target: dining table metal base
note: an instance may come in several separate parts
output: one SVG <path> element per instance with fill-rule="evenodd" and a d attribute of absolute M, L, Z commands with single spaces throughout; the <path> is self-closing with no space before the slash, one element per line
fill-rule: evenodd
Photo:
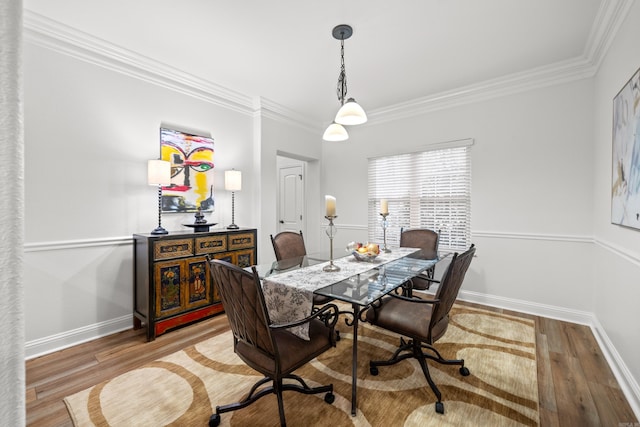
<path fill-rule="evenodd" d="M 357 386 L 358 350 L 358 329 L 361 315 L 364 309 L 367 309 L 360 304 L 352 303 L 352 311 L 341 311 L 340 313 L 348 316 L 352 319 L 345 318 L 345 324 L 353 329 L 352 336 L 352 385 L 351 408 L 351 415 L 356 417 L 357 411 Z"/>
<path fill-rule="evenodd" d="M 351 415 L 355 417 L 357 410 L 357 346 L 358 333 L 359 313 L 360 307 L 358 304 L 352 303 L 353 313 L 353 322 L 352 326 L 353 328 L 352 351 L 352 396 Z"/>

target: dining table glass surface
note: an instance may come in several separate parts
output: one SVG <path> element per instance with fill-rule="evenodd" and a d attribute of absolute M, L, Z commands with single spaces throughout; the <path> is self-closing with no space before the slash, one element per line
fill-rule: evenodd
<path fill-rule="evenodd" d="M 426 260 L 407 256 L 379 266 L 372 265 L 371 269 L 316 290 L 315 293 L 357 305 L 366 306 L 404 284 L 412 278 L 434 266 L 440 259 Z"/>
<path fill-rule="evenodd" d="M 259 264 L 254 266 L 261 280 L 270 276 L 311 266 L 325 262 L 329 260 L 329 254 L 327 253 L 321 252 L 292 258 L 283 259 L 279 261 L 275 261 L 268 263 Z M 247 270 L 251 270 L 251 266 L 245 269 Z"/>
<path fill-rule="evenodd" d="M 409 280 L 432 267 L 451 253 L 445 252 L 439 253 L 438 258 L 426 260 L 420 257 L 420 251 L 416 249 L 416 251 L 403 257 L 382 265 L 374 263 L 362 261 L 365 265 L 369 264 L 371 268 L 366 271 L 317 289 L 315 293 L 321 295 L 364 306 L 392 291 Z M 272 278 L 278 280 L 274 276 L 279 274 L 293 271 L 320 264 L 326 263 L 329 259 L 329 252 L 320 252 L 292 258 L 255 265 L 260 279 Z M 351 257 L 348 253 L 345 258 Z"/>

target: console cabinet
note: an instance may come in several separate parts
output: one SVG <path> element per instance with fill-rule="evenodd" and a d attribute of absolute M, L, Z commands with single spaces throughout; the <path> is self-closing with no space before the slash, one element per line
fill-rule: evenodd
<path fill-rule="evenodd" d="M 165 235 L 134 234 L 134 328 L 145 327 L 148 341 L 168 331 L 214 315 L 223 311 L 217 285 L 213 281 L 206 264 L 206 256 L 227 261 L 244 268 L 255 264 L 257 259 L 256 238 L 256 229 L 242 229 L 235 230 L 224 230 L 205 232 L 171 232 Z"/>

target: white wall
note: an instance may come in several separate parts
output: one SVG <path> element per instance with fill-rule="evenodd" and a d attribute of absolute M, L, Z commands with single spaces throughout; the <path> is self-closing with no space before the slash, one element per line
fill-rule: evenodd
<path fill-rule="evenodd" d="M 248 154 L 253 143 L 252 114 L 250 108 L 244 113 L 207 102 L 25 42 L 24 58 L 25 150 L 25 224 L 26 246 L 25 263 L 26 335 L 28 356 L 132 325 L 132 248 L 130 238 L 133 233 L 148 233 L 157 226 L 157 189 L 146 184 L 146 161 L 159 155 L 159 126 L 164 122 L 210 132 L 215 141 L 215 212 L 208 216 L 209 222 L 219 222 L 222 228 L 231 222 L 230 194 L 224 190 L 224 170 L 235 168 L 243 171 L 243 191 L 236 193 L 236 223 L 246 227 L 256 227 L 259 209 L 254 199 L 253 162 Z M 190 230 L 181 224 L 194 222 L 193 214 L 164 214 L 163 225 L 168 230 Z"/>
<path fill-rule="evenodd" d="M 276 198 L 278 183 L 278 154 L 307 162 L 305 189 L 306 199 L 304 209 L 307 214 L 307 226 L 309 231 L 318 229 L 319 216 L 313 214 L 320 211 L 320 160 L 322 143 L 320 129 L 311 129 L 301 126 L 282 122 L 269 117 L 263 117 L 261 125 L 261 149 L 259 163 L 261 168 L 260 175 L 261 182 L 260 201 L 260 215 L 261 219 L 259 261 L 265 263 L 275 259 L 269 236 L 277 233 L 277 213 Z M 313 233 L 306 233 L 305 238 L 308 251 L 314 251 L 317 239 Z"/>
<path fill-rule="evenodd" d="M 422 150 L 435 143 L 473 137 L 472 158 L 472 235 L 478 249 L 465 290 L 477 293 L 588 312 L 593 310 L 593 275 L 591 269 L 591 178 L 592 157 L 591 152 L 592 80 L 574 82 L 421 115 L 390 123 L 370 124 L 350 129 L 351 138 L 347 142 L 324 144 L 323 177 L 324 191 L 337 197 L 338 227 L 367 230 L 367 157 Z"/>
<path fill-rule="evenodd" d="M 637 305 L 640 300 L 640 230 L 623 227 L 611 224 L 612 142 L 612 112 L 613 98 L 640 66 L 640 51 L 637 44 L 640 37 L 640 4 L 635 1 L 625 21 L 619 31 L 602 64 L 595 80 L 595 92 L 594 103 L 595 117 L 593 178 L 593 228 L 596 241 L 594 263 L 596 267 L 594 274 L 595 284 L 594 313 L 605 331 L 614 349 L 611 357 L 618 363 L 624 362 L 637 383 L 629 385 L 638 397 L 637 404 L 640 408 L 640 356 L 640 310 Z"/>

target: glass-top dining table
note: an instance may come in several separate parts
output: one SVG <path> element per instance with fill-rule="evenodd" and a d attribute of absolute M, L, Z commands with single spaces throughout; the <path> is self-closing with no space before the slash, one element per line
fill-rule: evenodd
<path fill-rule="evenodd" d="M 431 268 L 443 259 L 447 257 L 448 253 L 441 254 L 435 259 L 422 259 L 420 248 L 391 248 L 391 252 L 381 252 L 373 261 L 360 261 L 350 254 L 330 261 L 328 255 L 323 253 L 307 255 L 255 266 L 262 283 L 265 300 L 271 320 L 277 323 L 289 322 L 301 319 L 311 314 L 314 294 L 328 297 L 351 305 L 351 311 L 339 311 L 346 316 L 345 323 L 352 328 L 352 385 L 351 414 L 355 417 L 357 409 L 357 358 L 358 324 L 366 310 L 377 300 L 400 287 L 412 278 Z M 307 330 L 291 330 L 302 339 L 308 339 Z M 337 271 L 324 271 L 324 267 L 331 262 L 340 269 Z"/>

